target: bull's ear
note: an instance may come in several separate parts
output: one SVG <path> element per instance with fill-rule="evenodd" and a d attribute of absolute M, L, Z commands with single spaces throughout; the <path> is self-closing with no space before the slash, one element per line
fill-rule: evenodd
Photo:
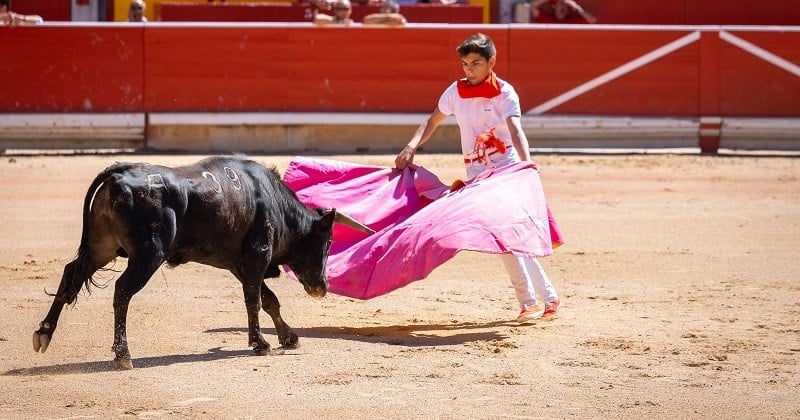
<path fill-rule="evenodd" d="M 336 213 L 335 209 L 330 209 L 328 210 L 319 210 L 321 216 L 319 222 L 319 228 L 327 230 L 331 230 L 334 223 L 336 219 Z"/>

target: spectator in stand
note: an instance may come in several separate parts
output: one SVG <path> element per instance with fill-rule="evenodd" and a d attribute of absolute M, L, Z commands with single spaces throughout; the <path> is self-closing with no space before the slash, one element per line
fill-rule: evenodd
<path fill-rule="evenodd" d="M 146 22 L 148 21 L 144 14 L 146 7 L 146 3 L 142 0 L 132 0 L 129 7 L 128 20 L 130 22 Z"/>
<path fill-rule="evenodd" d="M 574 0 L 533 0 L 531 3 L 531 9 L 532 21 L 535 23 L 557 23 L 570 24 L 597 23 L 597 18 L 591 13 L 587 11 Z"/>
<path fill-rule="evenodd" d="M 317 13 L 313 21 L 316 25 L 328 25 L 333 24 L 349 26 L 354 22 L 351 18 L 352 9 L 350 0 L 336 0 L 332 4 L 325 0 L 320 0 L 315 3 L 317 7 L 323 10 L 332 9 L 334 14 L 330 15 L 322 13 Z"/>
<path fill-rule="evenodd" d="M 33 25 L 43 23 L 42 17 L 38 15 L 23 15 L 15 13 L 11 11 L 11 0 L 0 0 L 0 24 L 9 25 Z"/>
<path fill-rule="evenodd" d="M 381 6 L 379 12 L 366 15 L 363 19 L 363 24 L 403 25 L 407 24 L 407 20 L 403 15 L 399 13 L 400 7 L 396 0 L 386 0 Z"/>

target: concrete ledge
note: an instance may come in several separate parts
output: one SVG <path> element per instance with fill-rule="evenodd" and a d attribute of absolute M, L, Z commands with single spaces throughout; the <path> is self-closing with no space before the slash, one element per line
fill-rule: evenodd
<path fill-rule="evenodd" d="M 532 147 L 541 148 L 637 148 L 645 147 L 660 148 L 674 148 L 697 147 L 699 123 L 694 118 L 664 118 L 589 116 L 523 116 L 522 125 Z"/>
<path fill-rule="evenodd" d="M 733 149 L 756 150 L 800 150 L 800 118 L 723 118 L 721 126 L 720 147 Z"/>
<path fill-rule="evenodd" d="M 42 113 L 40 114 L 0 114 L 0 150 L 13 148 L 36 149 L 71 148 L 118 149 L 130 148 L 139 149 L 144 147 L 145 113 L 86 114 L 54 113 Z"/>
<path fill-rule="evenodd" d="M 408 125 L 419 126 L 430 114 L 408 113 L 331 113 L 311 112 L 307 113 L 299 112 L 272 113 L 268 112 L 229 112 L 227 113 L 148 113 L 148 122 L 150 126 L 182 125 L 228 126 L 241 125 L 249 126 L 258 125 L 379 125 L 403 126 Z M 443 125 L 456 125 L 455 119 L 448 119 Z"/>
<path fill-rule="evenodd" d="M 164 151 L 217 153 L 291 153 L 312 151 L 326 153 L 393 152 L 405 145 L 429 114 L 351 113 L 247 113 L 153 113 L 79 114 L 0 114 L 0 149 L 115 149 L 128 148 Z M 587 115 L 575 116 L 538 116 L 523 116 L 522 124 L 532 148 L 573 149 L 641 149 L 698 148 L 705 118 L 620 117 Z M 800 150 L 800 118 L 714 118 L 717 123 L 720 148 L 744 150 Z M 460 152 L 459 130 L 453 117 L 444 121 L 431 140 L 424 145 L 423 150 L 434 152 Z"/>
<path fill-rule="evenodd" d="M 148 115 L 147 149 L 161 151 L 176 151 L 264 153 L 322 152 L 331 153 L 374 152 L 399 150 L 413 135 L 418 126 L 427 118 L 426 114 L 354 113 L 153 113 Z M 444 122 L 432 139 L 424 146 L 425 151 L 448 152 L 460 150 L 456 120 L 451 118 Z M 452 138 L 457 139 L 455 144 L 448 142 Z"/>

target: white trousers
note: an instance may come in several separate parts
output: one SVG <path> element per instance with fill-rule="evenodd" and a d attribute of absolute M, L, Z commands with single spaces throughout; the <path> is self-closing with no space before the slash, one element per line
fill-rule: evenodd
<path fill-rule="evenodd" d="M 551 302 L 558 299 L 555 289 L 541 265 L 535 258 L 520 257 L 509 254 L 503 254 L 501 257 L 509 276 L 521 308 L 537 304 L 536 293 L 546 302 Z M 481 163 L 475 162 L 470 164 L 466 165 L 466 171 L 469 179 L 471 179 L 489 167 Z M 491 168 L 497 165 L 492 163 Z"/>
<path fill-rule="evenodd" d="M 538 303 L 536 297 L 536 293 L 546 302 L 551 302 L 557 300 L 558 296 L 555 289 L 540 263 L 535 258 L 521 257 L 509 254 L 503 254 L 501 257 L 509 276 L 519 302 L 521 309 Z"/>

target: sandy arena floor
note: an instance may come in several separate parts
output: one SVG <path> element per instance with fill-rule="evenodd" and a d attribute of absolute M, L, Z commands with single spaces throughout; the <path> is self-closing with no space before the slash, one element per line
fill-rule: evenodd
<path fill-rule="evenodd" d="M 173 165 L 188 163 L 201 156 L 126 155 L 0 156 L 0 418 L 362 418 L 366 419 L 561 418 L 800 418 L 800 158 L 760 156 L 634 155 L 547 155 L 537 155 L 549 201 L 568 243 L 542 262 L 566 304 L 558 319 L 522 327 L 511 321 L 518 311 L 513 292 L 497 256 L 463 252 L 422 281 L 379 298 L 363 302 L 333 295 L 317 301 L 306 296 L 299 284 L 284 277 L 268 283 L 281 300 L 284 317 L 300 336 L 301 347 L 282 356 L 252 357 L 247 344 L 246 317 L 239 284 L 229 273 L 195 264 L 160 270 L 133 300 L 127 326 L 135 370 L 118 372 L 111 364 L 113 286 L 80 296 L 76 306 L 67 308 L 46 354 L 33 353 L 30 337 L 52 302 L 43 290 L 55 291 L 65 264 L 74 256 L 80 238 L 82 197 L 95 174 L 118 159 Z M 416 160 L 449 183 L 464 172 L 457 155 L 420 154 Z M 332 158 L 390 166 L 393 155 L 335 156 Z M 291 158 L 287 156 L 257 156 L 256 160 L 284 169 Z M 266 340 L 278 346 L 271 320 L 261 314 Z M 114 268 L 125 268 L 124 258 Z"/>

